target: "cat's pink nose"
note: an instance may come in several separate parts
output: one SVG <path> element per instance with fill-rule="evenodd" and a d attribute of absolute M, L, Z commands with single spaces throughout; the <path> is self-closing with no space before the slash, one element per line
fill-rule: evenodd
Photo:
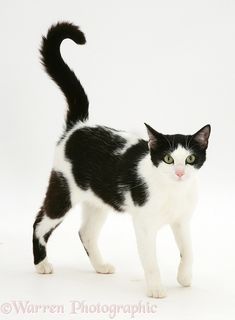
<path fill-rule="evenodd" d="M 182 171 L 176 171 L 176 175 L 179 177 L 182 177 L 184 174 L 184 172 Z"/>

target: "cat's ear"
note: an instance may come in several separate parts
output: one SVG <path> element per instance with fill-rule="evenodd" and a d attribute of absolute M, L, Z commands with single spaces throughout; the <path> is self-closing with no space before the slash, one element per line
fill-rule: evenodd
<path fill-rule="evenodd" d="M 211 130 L 211 126 L 210 125 L 206 125 L 193 135 L 192 139 L 197 142 L 202 149 L 206 149 L 208 145 L 208 142 Z"/>
<path fill-rule="evenodd" d="M 147 132 L 149 137 L 149 141 L 148 143 L 149 149 L 156 149 L 157 145 L 158 145 L 159 137 L 161 134 L 156 131 L 150 126 L 148 124 L 144 123 L 147 129 Z"/>

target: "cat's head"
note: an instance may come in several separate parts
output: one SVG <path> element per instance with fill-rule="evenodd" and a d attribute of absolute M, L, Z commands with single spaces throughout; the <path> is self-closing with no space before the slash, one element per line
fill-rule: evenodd
<path fill-rule="evenodd" d="M 165 135 L 158 132 L 153 129 L 149 125 L 145 124 L 146 125 L 149 138 L 148 144 L 152 162 L 164 176 L 165 178 L 175 182 L 186 181 L 195 175 L 198 169 L 200 169 L 206 160 L 206 151 L 211 130 L 210 125 L 206 125 L 194 134 L 192 135 L 183 135 L 179 134 L 173 135 Z"/>

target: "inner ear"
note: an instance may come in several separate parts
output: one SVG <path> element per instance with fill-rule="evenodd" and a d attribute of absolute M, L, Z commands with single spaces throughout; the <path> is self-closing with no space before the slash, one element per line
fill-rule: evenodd
<path fill-rule="evenodd" d="M 148 143 L 149 149 L 156 149 L 156 148 L 158 144 L 158 137 L 159 133 L 152 128 L 152 127 L 145 123 L 144 123 L 147 129 L 148 137 L 149 137 L 149 141 Z"/>
<path fill-rule="evenodd" d="M 198 143 L 201 148 L 206 149 L 208 145 L 209 136 L 210 136 L 211 129 L 210 125 L 206 125 L 195 134 L 193 135 L 193 139 Z"/>

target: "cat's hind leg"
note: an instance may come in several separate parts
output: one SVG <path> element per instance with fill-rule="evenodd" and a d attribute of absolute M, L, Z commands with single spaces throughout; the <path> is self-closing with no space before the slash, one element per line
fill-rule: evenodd
<path fill-rule="evenodd" d="M 97 273 L 107 274 L 114 273 L 115 269 L 112 265 L 104 262 L 98 246 L 98 238 L 107 216 L 107 209 L 103 208 L 98 208 L 92 205 L 87 203 L 83 203 L 83 218 L 82 225 L 79 231 L 79 235 L 82 242 L 85 250 L 89 258 L 92 265 Z"/>
<path fill-rule="evenodd" d="M 70 193 L 68 185 L 66 180 L 62 173 L 52 171 L 50 179 L 48 188 L 44 202 L 35 220 L 33 227 L 33 249 L 34 261 L 35 267 L 37 272 L 43 274 L 48 274 L 53 272 L 52 265 L 48 262 L 47 257 L 46 245 L 49 238 L 56 227 L 63 221 L 66 214 L 71 207 Z"/>

